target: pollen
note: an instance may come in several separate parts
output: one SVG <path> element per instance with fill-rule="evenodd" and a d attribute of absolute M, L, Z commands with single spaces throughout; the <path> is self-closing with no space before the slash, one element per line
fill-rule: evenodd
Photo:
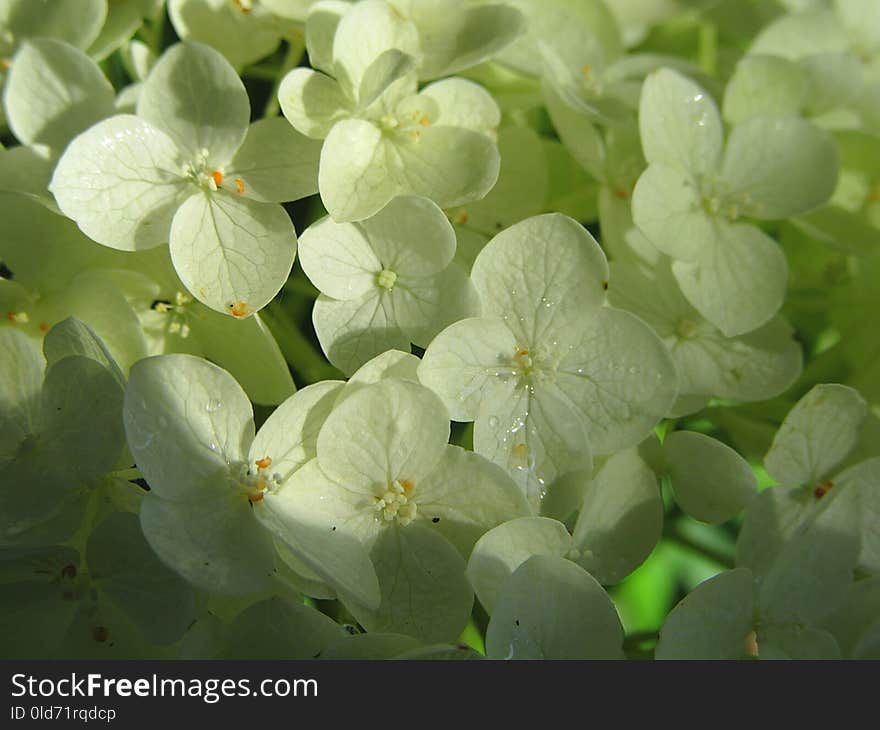
<path fill-rule="evenodd" d="M 424 127 L 428 127 L 430 123 L 430 121 L 429 117 L 425 116 L 426 117 L 422 117 L 419 121 L 419 124 Z"/>
<path fill-rule="evenodd" d="M 243 180 L 240 178 L 235 178 L 234 182 L 235 184 L 236 192 L 239 194 L 244 194 L 245 190 L 245 186 Z"/>
<path fill-rule="evenodd" d="M 832 481 L 829 480 L 822 483 L 815 488 L 814 493 L 814 497 L 817 499 L 821 499 L 832 489 L 834 485 Z"/>
<path fill-rule="evenodd" d="M 454 223 L 458 225 L 465 225 L 469 220 L 469 214 L 464 211 L 460 211 L 454 219 Z"/>
<path fill-rule="evenodd" d="M 15 312 L 9 311 L 6 316 L 9 321 L 18 324 L 27 324 L 30 320 L 28 314 L 25 312 Z"/>
<path fill-rule="evenodd" d="M 230 306 L 230 312 L 233 317 L 240 319 L 246 317 L 248 313 L 248 308 L 246 302 L 236 302 Z"/>
<path fill-rule="evenodd" d="M 41 332 L 45 334 L 49 331 L 50 327 L 48 323 L 46 322 L 41 322 L 38 327 Z"/>
<path fill-rule="evenodd" d="M 270 467 L 272 463 L 271 457 L 267 456 L 266 457 L 259 459 L 255 461 L 256 466 L 260 469 L 266 469 Z"/>
<path fill-rule="evenodd" d="M 261 502 L 264 498 L 264 491 L 260 491 L 255 493 L 248 495 L 248 499 L 249 503 L 253 505 L 253 504 Z"/>
<path fill-rule="evenodd" d="M 214 183 L 218 188 L 222 185 L 224 178 L 223 173 L 219 170 L 215 170 L 211 173 L 211 177 Z"/>
<path fill-rule="evenodd" d="M 408 479 L 400 480 L 400 484 L 403 489 L 404 494 L 408 497 L 412 494 L 414 487 L 413 481 Z"/>

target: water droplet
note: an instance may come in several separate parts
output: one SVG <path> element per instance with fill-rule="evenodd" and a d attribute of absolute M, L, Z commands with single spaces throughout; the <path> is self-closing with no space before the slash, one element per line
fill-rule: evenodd
<path fill-rule="evenodd" d="M 205 406 L 205 410 L 209 413 L 213 413 L 219 410 L 222 406 L 221 400 L 215 398 L 209 400 Z"/>
<path fill-rule="evenodd" d="M 499 420 L 497 417 L 493 416 L 488 419 L 488 425 L 491 429 L 495 429 L 497 428 L 499 424 Z"/>
<path fill-rule="evenodd" d="M 209 449 L 213 451 L 217 451 L 217 447 L 215 443 L 214 442 L 210 442 L 208 445 Z"/>

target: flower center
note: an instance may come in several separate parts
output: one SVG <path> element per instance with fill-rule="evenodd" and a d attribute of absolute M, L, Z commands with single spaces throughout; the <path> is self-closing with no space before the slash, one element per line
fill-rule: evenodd
<path fill-rule="evenodd" d="M 398 276 L 394 271 L 388 269 L 384 269 L 377 274 L 376 282 L 378 286 L 388 291 L 392 290 L 397 282 Z"/>
<path fill-rule="evenodd" d="M 183 169 L 183 175 L 187 178 L 196 186 L 204 190 L 213 192 L 218 190 L 223 184 L 225 178 L 225 174 L 222 167 L 215 167 L 209 163 L 209 151 L 203 148 L 199 152 L 195 159 L 191 162 L 185 165 Z"/>
<path fill-rule="evenodd" d="M 282 477 L 277 473 L 268 473 L 272 463 L 271 457 L 267 456 L 255 461 L 253 466 L 240 462 L 230 465 L 231 485 L 233 489 L 247 499 L 252 506 L 261 501 L 267 493 L 279 485 Z"/>
<path fill-rule="evenodd" d="M 165 300 L 157 300 L 152 303 L 151 309 L 160 314 L 167 315 L 165 330 L 168 334 L 176 334 L 185 340 L 190 334 L 190 327 L 188 320 L 192 314 L 189 310 L 189 306 L 194 299 L 188 294 L 177 291 L 173 302 Z"/>
<path fill-rule="evenodd" d="M 555 382 L 560 355 L 555 349 L 542 346 L 531 348 L 524 346 L 517 346 L 510 361 L 511 367 L 510 375 L 517 378 L 517 388 L 528 387 L 531 391 L 537 384 Z"/>
<path fill-rule="evenodd" d="M 415 519 L 417 512 L 417 505 L 413 498 L 414 484 L 410 479 L 395 480 L 384 487 L 384 491 L 376 497 L 374 508 L 377 514 L 377 518 L 385 522 L 396 522 L 404 527 Z"/>

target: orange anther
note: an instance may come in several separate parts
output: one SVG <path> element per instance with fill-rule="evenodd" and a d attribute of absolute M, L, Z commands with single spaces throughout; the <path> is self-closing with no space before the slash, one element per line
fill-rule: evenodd
<path fill-rule="evenodd" d="M 529 354 L 529 350 L 525 348 L 521 347 L 519 347 L 516 351 L 516 356 L 521 357 L 528 356 Z"/>
<path fill-rule="evenodd" d="M 218 170 L 214 170 L 211 174 L 212 179 L 215 184 L 218 188 L 223 184 L 224 176 L 222 172 Z"/>
<path fill-rule="evenodd" d="M 255 463 L 259 469 L 267 469 L 272 463 L 271 457 L 267 456 L 266 457 L 256 460 Z"/>
<path fill-rule="evenodd" d="M 248 501 L 252 504 L 254 504 L 262 501 L 264 497 L 264 492 L 258 492 L 248 496 Z"/>
<path fill-rule="evenodd" d="M 626 199 L 629 197 L 629 193 L 625 190 L 619 190 L 619 189 L 614 191 L 614 194 L 617 198 L 622 199 Z"/>
<path fill-rule="evenodd" d="M 242 302 L 238 302 L 230 306 L 230 311 L 232 315 L 237 318 L 243 318 L 247 315 L 248 311 L 246 303 Z"/>
<path fill-rule="evenodd" d="M 429 126 L 430 121 L 428 117 L 422 117 L 419 122 L 421 126 L 425 127 Z"/>
<path fill-rule="evenodd" d="M 406 479 L 399 481 L 406 495 L 409 496 L 412 492 L 414 488 L 414 483 L 410 479 Z"/>
<path fill-rule="evenodd" d="M 245 186 L 243 180 L 240 178 L 235 178 L 234 181 L 237 193 L 243 194 L 245 190 Z"/>
<path fill-rule="evenodd" d="M 467 212 L 461 211 L 454 220 L 454 223 L 460 225 L 464 225 L 469 221 L 469 216 Z"/>
<path fill-rule="evenodd" d="M 45 322 L 40 322 L 39 327 L 40 331 L 44 333 L 44 334 L 48 332 L 50 328 L 49 324 Z"/>
<path fill-rule="evenodd" d="M 6 315 L 7 320 L 11 322 L 15 322 L 16 320 L 16 313 L 11 311 L 8 311 Z"/>

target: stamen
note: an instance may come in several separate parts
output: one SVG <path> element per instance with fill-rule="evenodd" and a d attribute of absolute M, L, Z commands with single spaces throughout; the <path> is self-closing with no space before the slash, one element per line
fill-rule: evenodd
<path fill-rule="evenodd" d="M 236 190 L 238 194 L 244 194 L 245 188 L 243 180 L 240 178 L 235 178 L 234 182 L 235 184 Z"/>

